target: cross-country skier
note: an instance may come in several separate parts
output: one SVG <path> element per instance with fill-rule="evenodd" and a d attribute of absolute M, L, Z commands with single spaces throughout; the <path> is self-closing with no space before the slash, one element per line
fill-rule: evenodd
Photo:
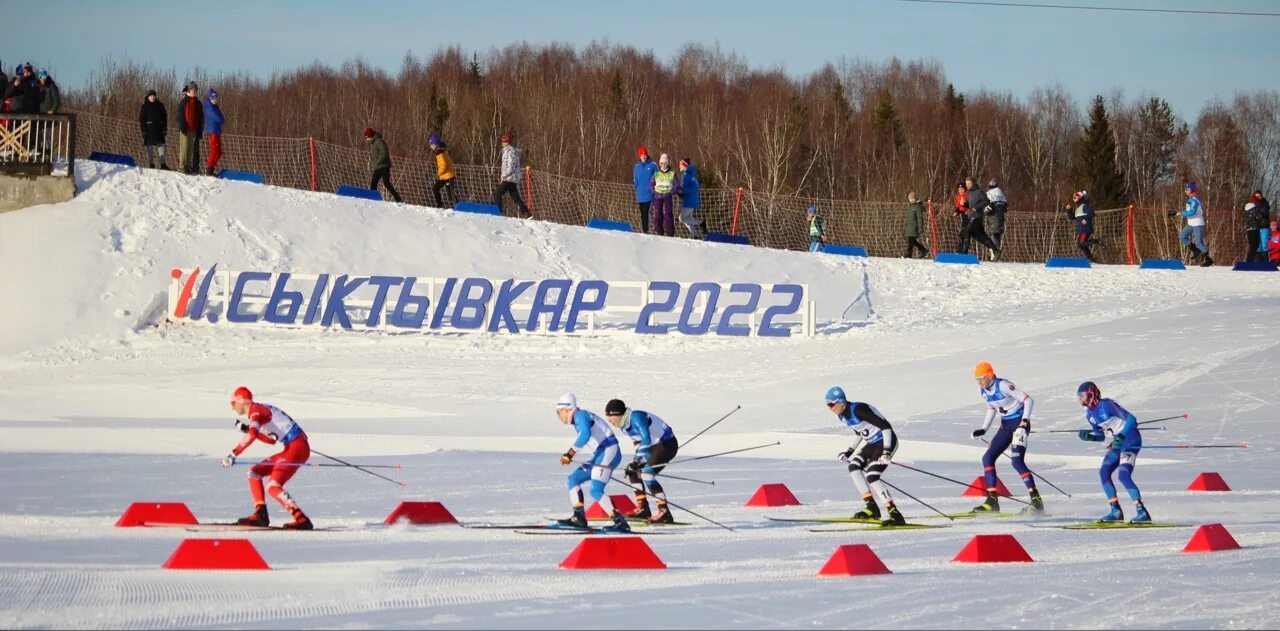
<path fill-rule="evenodd" d="M 1119 480 L 1135 503 L 1136 515 L 1130 523 L 1149 523 L 1151 518 L 1142 501 L 1140 491 L 1131 478 L 1142 443 L 1136 417 L 1111 398 L 1101 398 L 1100 390 L 1093 382 L 1087 381 L 1080 385 L 1077 391 L 1078 400 L 1085 409 L 1085 418 L 1091 427 L 1079 431 L 1078 435 L 1081 441 L 1103 442 L 1110 436 L 1111 443 L 1099 470 L 1101 484 L 1110 504 L 1110 511 L 1100 518 L 1100 522 L 1121 522 L 1124 518 L 1111 475 L 1119 469 Z"/>
<path fill-rule="evenodd" d="M 287 529 L 312 530 L 313 524 L 283 487 L 309 458 L 311 453 L 307 436 L 299 424 L 281 409 L 268 403 L 254 402 L 251 390 L 242 386 L 234 391 L 231 402 L 232 410 L 248 419 L 248 423 L 243 423 L 237 418 L 234 423 L 245 436 L 221 462 L 222 467 L 231 467 L 245 450 L 257 440 L 270 445 L 280 444 L 284 449 L 253 466 L 248 473 L 249 486 L 255 503 L 254 514 L 236 521 L 239 525 L 269 526 L 269 518 L 264 495 L 269 494 L 292 515 L 294 521 L 283 525 Z M 264 493 L 263 477 L 270 477 Z"/>
<path fill-rule="evenodd" d="M 880 518 L 881 514 L 872 492 L 884 502 L 886 511 L 885 524 L 901 525 L 906 523 L 880 478 L 889 465 L 898 445 L 898 441 L 888 420 L 874 406 L 861 402 L 849 402 L 843 389 L 835 385 L 826 392 L 825 398 L 827 406 L 843 424 L 849 427 L 860 439 L 857 444 L 838 454 L 839 460 L 848 464 L 848 470 L 856 488 L 861 492 L 865 508 L 853 516 L 857 518 L 870 519 Z"/>
<path fill-rule="evenodd" d="M 562 465 L 573 464 L 576 453 L 589 445 L 594 444 L 594 452 L 589 460 L 575 469 L 566 480 L 574 513 L 569 518 L 558 521 L 562 525 L 588 529 L 584 505 L 584 497 L 589 495 L 614 520 L 609 530 L 619 532 L 630 532 L 629 527 L 624 516 L 614 507 L 608 495 L 603 491 L 614 469 L 620 464 L 621 454 L 617 439 L 608 424 L 596 414 L 578 407 L 576 396 L 572 394 L 563 394 L 556 403 L 557 415 L 561 423 L 574 426 L 577 436 L 576 440 L 560 459 Z"/>
<path fill-rule="evenodd" d="M 657 479 L 658 474 L 677 454 L 678 442 L 671 427 L 659 417 L 646 411 L 629 409 L 621 399 L 612 399 L 605 405 L 605 419 L 616 428 L 622 429 L 631 438 L 636 449 L 634 459 L 626 469 L 627 476 L 633 487 L 637 510 L 631 514 L 632 518 L 647 519 L 652 523 L 673 523 L 674 519 L 666 501 L 664 489 Z M 646 486 L 657 505 L 657 513 L 651 512 L 646 495 Z"/>
<path fill-rule="evenodd" d="M 1044 512 L 1043 501 L 1036 488 L 1034 476 L 1024 462 L 1031 422 L 1033 399 L 1025 392 L 1020 390 L 1010 381 L 997 377 L 991 363 L 983 361 L 975 365 L 974 376 L 980 387 L 980 395 L 988 407 L 982 427 L 973 431 L 972 436 L 975 440 L 984 436 L 996 417 L 1000 416 L 1000 427 L 991 440 L 982 458 L 983 472 L 986 489 L 986 499 L 984 503 L 974 508 L 973 512 L 999 512 L 998 489 L 995 463 L 1001 453 L 1010 447 L 1010 458 L 1012 465 L 1021 477 L 1030 494 L 1030 506 L 1023 509 L 1022 514 L 1038 515 Z"/>

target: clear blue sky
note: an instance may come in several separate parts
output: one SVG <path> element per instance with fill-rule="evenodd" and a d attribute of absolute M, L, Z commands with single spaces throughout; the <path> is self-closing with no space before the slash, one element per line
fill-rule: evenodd
<path fill-rule="evenodd" d="M 1061 83 L 1084 105 L 1095 95 L 1121 86 L 1129 99 L 1154 92 L 1166 98 L 1182 116 L 1192 120 L 1213 97 L 1229 100 L 1240 90 L 1276 89 L 1280 71 L 1280 18 L 1158 14 L 906 3 L 893 0 L 618 2 L 601 1 L 509 2 L 494 0 L 452 0 L 448 2 L 223 0 L 197 3 L 143 0 L 80 1 L 42 0 L 6 10 L 4 35 L 0 37 L 0 60 L 9 68 L 27 58 L 48 68 L 62 86 L 80 86 L 105 54 L 177 68 L 179 78 L 196 65 L 214 72 L 241 70 L 263 75 L 316 61 L 334 64 L 358 56 L 394 72 L 408 51 L 422 56 L 450 43 L 481 52 L 516 41 L 584 45 L 596 39 L 648 49 L 668 61 L 684 43 L 717 44 L 744 57 L 752 67 L 779 67 L 801 76 L 841 57 L 881 60 L 891 57 L 938 60 L 961 92 L 985 86 L 1024 96 L 1036 87 Z M 1026 0 L 1061 4 L 1280 12 L 1280 0 Z"/>

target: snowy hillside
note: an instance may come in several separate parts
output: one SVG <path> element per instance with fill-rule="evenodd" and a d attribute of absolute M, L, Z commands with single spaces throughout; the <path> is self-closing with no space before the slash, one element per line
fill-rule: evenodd
<path fill-rule="evenodd" d="M 669 627 L 1273 627 L 1279 624 L 1280 474 L 1275 470 L 1280 362 L 1280 277 L 1215 268 L 1160 273 L 1117 266 L 1062 271 L 1029 264 L 940 265 L 927 261 L 847 258 L 613 233 L 82 162 L 80 195 L 72 202 L 0 215 L 0 421 L 4 503 L 0 507 L 0 616 L 15 627 L 272 627 L 325 626 L 559 627 L 582 621 L 639 626 L 639 602 L 658 605 Z M 622 335 L 552 336 L 207 327 L 161 322 L 172 268 L 216 264 L 230 269 L 543 279 L 665 280 L 807 284 L 817 305 L 818 335 L 783 339 Z M 1224 522 L 1246 550 L 1212 555 L 1180 555 L 1191 528 L 1112 532 L 1059 530 L 1019 519 L 945 522 L 905 497 L 899 503 L 910 518 L 947 529 L 817 535 L 801 525 L 763 521 L 763 514 L 849 514 L 858 497 L 836 454 L 854 441 L 823 406 L 822 394 L 833 383 L 884 411 L 902 438 L 899 461 L 966 482 L 979 474 L 982 445 L 969 439 L 984 413 L 970 374 L 983 359 L 1035 397 L 1037 430 L 1082 428 L 1075 386 L 1089 378 L 1143 419 L 1190 413 L 1144 435 L 1146 445 L 1249 443 L 1249 449 L 1144 449 L 1135 475 L 1157 520 L 1185 524 Z M 552 412 L 557 395 L 572 390 L 589 410 L 616 396 L 666 418 L 684 439 L 740 404 L 742 409 L 680 453 L 689 457 L 777 442 L 776 446 L 672 468 L 671 473 L 717 483 L 667 483 L 672 500 L 737 530 L 732 534 L 684 513 L 696 525 L 649 542 L 671 568 L 659 573 L 575 573 L 555 568 L 578 538 L 524 536 L 496 530 L 369 528 L 402 499 L 439 499 L 463 521 L 524 522 L 568 514 L 560 456 L 572 438 Z M 298 418 L 317 449 L 333 456 L 402 464 L 406 489 L 343 468 L 302 470 L 288 488 L 319 525 L 350 526 L 345 532 L 250 534 L 275 571 L 261 576 L 166 572 L 158 568 L 184 534 L 168 529 L 114 529 L 114 518 L 133 500 L 185 501 L 201 518 L 217 521 L 244 515 L 251 506 L 241 467 L 223 471 L 216 463 L 238 439 L 226 397 L 241 384 Z M 1092 520 L 1106 509 L 1096 471 L 1101 449 L 1067 434 L 1034 435 L 1028 463 L 1071 496 L 1041 486 L 1053 524 Z M 948 562 L 973 533 L 1014 533 L 1038 562 L 1014 566 L 962 566 Z M 896 575 L 832 581 L 812 577 L 836 544 L 869 543 Z M 958 485 L 893 467 L 885 479 L 946 512 L 970 508 Z M 784 481 L 807 506 L 766 511 L 741 508 L 757 485 Z M 1183 489 L 1199 471 L 1220 471 L 1237 492 L 1195 495 Z M 1021 497 L 1017 476 L 1001 461 L 1001 477 Z M 250 595 L 289 586 L 267 606 Z M 245 460 L 272 453 L 257 445 Z M 981 585 L 993 599 L 972 599 Z"/>

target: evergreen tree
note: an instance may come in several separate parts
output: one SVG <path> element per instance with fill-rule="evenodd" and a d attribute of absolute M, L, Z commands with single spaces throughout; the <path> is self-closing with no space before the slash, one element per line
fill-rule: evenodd
<path fill-rule="evenodd" d="M 872 123 L 876 138 L 875 149 L 879 156 L 891 154 L 896 155 L 897 150 L 902 148 L 906 141 L 904 127 L 901 119 L 898 114 L 892 95 L 886 90 L 881 95 Z"/>
<path fill-rule="evenodd" d="M 948 82 L 944 98 L 945 120 L 947 139 L 947 163 L 948 171 L 954 173 L 959 171 L 964 163 L 963 138 L 966 103 L 964 95 L 956 92 L 953 84 Z"/>
<path fill-rule="evenodd" d="M 1102 95 L 1094 99 L 1090 114 L 1090 121 L 1078 143 L 1076 152 L 1077 158 L 1073 175 L 1076 182 L 1086 189 L 1095 208 L 1116 208 L 1127 204 L 1124 175 L 1117 165 L 1116 143 Z"/>

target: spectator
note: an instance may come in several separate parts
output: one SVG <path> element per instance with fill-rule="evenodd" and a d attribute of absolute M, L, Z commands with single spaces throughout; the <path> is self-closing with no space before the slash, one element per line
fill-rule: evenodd
<path fill-rule="evenodd" d="M 966 179 L 965 184 L 967 188 L 966 195 L 966 205 L 968 209 L 966 213 L 968 224 L 968 236 L 993 252 L 991 260 L 1000 261 L 1002 254 L 1001 248 L 992 242 L 984 229 L 984 217 L 991 203 L 986 195 L 977 184 L 975 179 L 971 177 Z M 967 251 L 968 239 L 966 238 L 966 247 L 964 251 Z"/>
<path fill-rule="evenodd" d="M 1270 236 L 1268 242 L 1269 260 L 1274 263 L 1280 263 L 1280 232 L 1278 232 L 1278 226 L 1277 221 L 1273 220 L 1270 225 Z"/>
<path fill-rule="evenodd" d="M 1090 262 L 1097 262 L 1090 249 L 1096 242 L 1092 237 L 1093 233 L 1095 212 L 1087 198 L 1087 191 L 1073 192 L 1072 203 L 1067 205 L 1069 215 L 1076 225 L 1077 235 L 1077 246 Z"/>
<path fill-rule="evenodd" d="M 954 215 L 959 221 L 958 231 L 957 252 L 962 253 L 968 253 L 970 246 L 969 242 L 968 209 L 967 194 L 965 186 L 963 182 L 957 183 L 957 191 L 955 195 L 953 209 Z"/>
<path fill-rule="evenodd" d="M 516 203 L 521 217 L 526 218 L 532 218 L 532 214 L 520 195 L 518 186 L 521 167 L 520 150 L 513 145 L 514 136 L 511 131 L 507 131 L 499 138 L 502 146 L 499 183 L 494 193 L 493 202 L 501 211 L 503 197 L 509 194 Z"/>
<path fill-rule="evenodd" d="M 1268 200 L 1263 196 L 1261 190 L 1255 190 L 1251 196 L 1250 201 L 1260 208 L 1260 212 L 1266 215 L 1266 222 L 1276 221 L 1276 217 L 1272 210 Z M 1268 251 L 1270 232 L 1268 227 L 1270 223 L 1264 223 L 1259 235 L 1260 241 L 1258 251 L 1263 255 L 1259 258 L 1265 259 L 1267 255 Z"/>
<path fill-rule="evenodd" d="M 371 128 L 365 128 L 363 133 L 364 137 L 370 144 L 370 167 L 372 171 L 372 177 L 369 189 L 377 191 L 379 181 L 384 182 L 388 191 L 397 203 L 403 200 L 394 187 L 391 180 L 391 168 L 392 164 L 388 147 L 380 132 L 375 131 Z"/>
<path fill-rule="evenodd" d="M 155 156 L 158 154 L 161 169 L 168 170 L 165 160 L 165 144 L 168 120 L 165 106 L 158 99 L 157 92 L 152 88 L 147 94 L 140 108 L 139 121 L 149 168 L 155 168 Z"/>
<path fill-rule="evenodd" d="M 209 154 L 207 164 L 207 175 L 216 176 L 215 169 L 222 155 L 222 147 L 221 138 L 222 130 L 225 119 L 218 102 L 219 96 L 216 90 L 212 88 L 207 93 L 207 101 L 204 106 L 205 131 L 208 135 L 209 143 Z"/>
<path fill-rule="evenodd" d="M 920 252 L 920 258 L 927 258 L 930 252 L 919 240 L 924 224 L 924 203 L 918 200 L 917 194 L 913 191 L 909 193 L 908 198 L 909 204 L 906 211 L 904 236 L 906 243 L 906 250 L 904 256 L 908 258 L 915 258 L 914 254 L 917 248 Z"/>
<path fill-rule="evenodd" d="M 700 184 L 697 166 L 691 163 L 688 157 L 682 157 L 678 163 L 682 175 L 679 190 L 679 195 L 681 199 L 681 219 L 688 229 L 692 238 L 697 239 L 702 239 L 706 236 L 703 227 L 703 220 L 694 216 L 694 211 L 700 208 Z"/>
<path fill-rule="evenodd" d="M 198 87 L 195 82 L 189 82 L 186 86 L 183 97 L 180 101 L 177 119 L 178 130 L 181 134 L 179 150 L 181 167 L 184 173 L 194 175 L 198 173 L 200 141 L 204 126 L 204 108 L 198 97 L 197 91 Z"/>
<path fill-rule="evenodd" d="M 650 184 L 652 192 L 652 215 L 650 223 L 654 234 L 670 236 L 674 236 L 674 197 L 681 192 L 679 179 L 669 163 L 669 156 L 664 153 L 659 158 L 658 169 L 654 174 Z"/>
<path fill-rule="evenodd" d="M 41 111 L 41 105 L 42 95 L 38 79 L 33 69 L 32 65 L 28 62 L 22 67 L 22 90 L 21 113 L 28 114 L 39 114 Z"/>
<path fill-rule="evenodd" d="M 432 134 L 429 139 L 429 146 L 435 158 L 436 170 L 436 178 L 432 190 L 436 207 L 441 208 L 453 208 L 458 203 L 454 188 L 456 176 L 447 146 L 438 134 Z M 443 190 L 449 199 L 449 205 L 445 206 L 441 192 Z"/>
<path fill-rule="evenodd" d="M 653 192 L 651 186 L 651 182 L 657 170 L 657 166 L 650 158 L 646 147 L 640 146 L 637 150 L 638 162 L 633 168 L 633 179 L 638 207 L 641 219 L 642 232 L 647 234 L 649 230 L 650 211 L 653 200 Z"/>
<path fill-rule="evenodd" d="M 1198 186 L 1196 182 L 1190 180 L 1184 187 L 1184 193 L 1186 201 L 1181 214 L 1186 220 L 1186 224 L 1179 234 L 1179 240 L 1191 253 L 1191 263 L 1202 257 L 1201 266 L 1207 267 L 1213 265 L 1204 237 L 1205 223 L 1203 206 L 1198 197 Z M 1180 212 L 1176 209 L 1169 212 L 1171 218 Z"/>
<path fill-rule="evenodd" d="M 21 109 L 23 92 L 23 83 L 20 75 L 15 74 L 5 89 L 4 98 L 4 111 L 12 113 L 20 113 Z"/>
<path fill-rule="evenodd" d="M 1268 224 L 1270 219 L 1269 214 L 1266 209 L 1261 208 L 1256 202 L 1251 201 L 1244 204 L 1245 224 L 1247 247 L 1245 261 L 1249 262 L 1260 261 L 1265 261 L 1266 257 L 1261 246 L 1265 243 L 1262 239 L 1261 232 Z"/>
<path fill-rule="evenodd" d="M 991 179 L 988 184 L 987 197 L 990 203 L 986 213 L 988 220 L 988 233 L 992 241 L 998 248 L 1003 248 L 1002 239 L 1005 228 L 1005 214 L 1008 209 L 1007 199 L 997 180 Z M 994 261 L 994 252 L 992 256 Z"/>
<path fill-rule="evenodd" d="M 827 241 L 825 225 L 825 220 L 819 212 L 816 204 L 810 206 L 807 210 L 807 217 L 809 244 L 808 251 L 812 253 L 817 252 L 822 252 L 825 248 Z"/>
<path fill-rule="evenodd" d="M 40 107 L 40 111 L 51 116 L 60 110 L 61 104 L 60 91 L 56 83 L 49 75 L 46 70 L 41 70 L 38 75 L 38 80 L 42 93 L 42 98 Z"/>

